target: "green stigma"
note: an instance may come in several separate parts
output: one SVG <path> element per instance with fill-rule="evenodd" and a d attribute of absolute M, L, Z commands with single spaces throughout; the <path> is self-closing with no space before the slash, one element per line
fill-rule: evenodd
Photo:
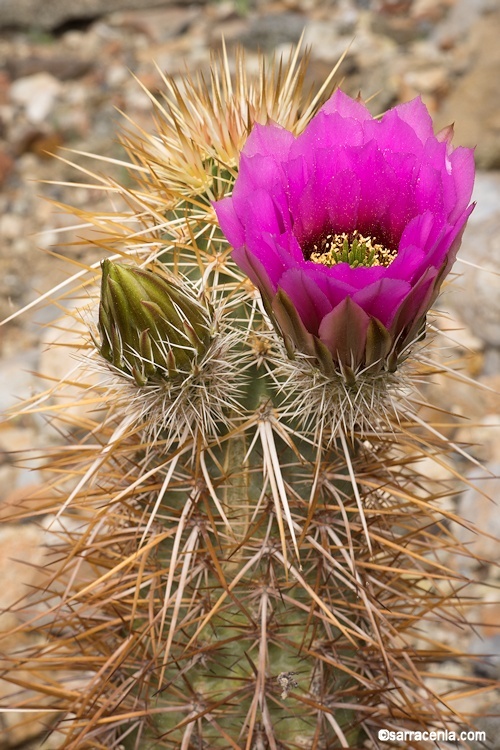
<path fill-rule="evenodd" d="M 322 237 L 319 242 L 313 244 L 308 259 L 313 262 L 330 267 L 342 263 L 347 263 L 354 268 L 358 267 L 389 266 L 397 256 L 397 249 L 390 249 L 378 242 L 372 237 L 362 235 L 357 229 L 350 233 L 329 234 Z"/>

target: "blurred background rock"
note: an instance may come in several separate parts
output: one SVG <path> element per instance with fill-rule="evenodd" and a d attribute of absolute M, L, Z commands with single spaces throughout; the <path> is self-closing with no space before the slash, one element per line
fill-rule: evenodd
<path fill-rule="evenodd" d="M 247 48 L 250 66 L 256 63 L 258 50 L 286 55 L 304 31 L 306 44 L 313 49 L 308 83 L 319 86 L 347 45 L 352 45 L 339 75 L 345 92 L 369 99 L 373 114 L 420 94 L 431 111 L 437 129 L 455 121 L 455 143 L 476 148 L 478 175 L 475 192 L 478 205 L 467 230 L 457 271 L 462 277 L 447 287 L 440 304 L 448 316 L 440 324 L 449 338 L 437 339 L 444 362 L 469 352 L 462 370 L 486 386 L 471 403 L 471 392 L 457 381 L 455 388 L 436 379 L 437 403 L 458 415 L 450 436 L 472 446 L 469 450 L 488 466 L 498 467 L 500 460 L 499 398 L 500 376 L 500 5 L 498 0 L 207 0 L 42 0 L 0 0 L 0 319 L 4 319 L 68 276 L 68 264 L 48 253 L 54 250 L 76 261 L 97 260 L 96 255 L 82 245 L 86 229 L 67 229 L 76 222 L 50 201 L 99 210 L 104 197 L 89 185 L 90 178 L 48 155 L 49 151 L 125 180 L 124 168 L 65 153 L 65 147 L 119 159 L 123 155 L 116 136 L 124 120 L 118 109 L 144 129 L 152 129 L 151 104 L 139 83 L 155 94 L 163 90 L 159 70 L 176 77 L 186 69 L 207 71 L 211 49 L 220 48 L 223 36 L 231 53 L 237 43 Z M 56 335 L 43 327 L 59 314 L 58 309 L 41 306 L 0 328 L 0 412 L 45 387 L 32 373 L 40 370 L 57 379 L 76 365 L 71 355 L 46 349 Z M 54 442 L 55 431 L 41 419 L 28 416 L 0 424 L 0 511 L 3 518 L 14 508 L 27 506 L 42 477 L 17 465 L 16 457 L 24 451 Z M 41 546 L 47 541 L 44 523 L 27 520 L 20 528 L 3 530 L 10 542 L 0 546 L 0 575 L 13 583 L 0 598 L 0 609 L 10 604 L 17 579 L 33 582 L 24 565 L 11 563 L 13 557 L 38 566 Z M 471 490 L 455 505 L 490 529 L 498 511 L 496 505 Z M 484 669 L 498 671 L 500 644 L 488 617 L 489 630 L 482 635 L 479 629 L 472 649 L 493 654 Z M 21 720 L 21 730 L 0 730 L 0 750 L 39 732 L 41 726 Z M 498 583 L 496 569 L 479 570 L 480 581 Z M 468 633 L 453 634 L 459 647 L 467 646 Z M 63 185 L 76 179 L 81 185 L 75 189 Z M 467 423 L 459 418 L 465 413 L 473 418 Z M 488 597 L 478 588 L 478 601 Z"/>

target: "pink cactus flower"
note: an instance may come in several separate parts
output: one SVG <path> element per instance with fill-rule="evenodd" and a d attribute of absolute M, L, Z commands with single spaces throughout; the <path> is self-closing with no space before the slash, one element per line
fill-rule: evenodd
<path fill-rule="evenodd" d="M 341 373 L 365 370 L 394 370 L 412 342 L 425 327 L 426 315 L 455 259 L 471 209 L 470 201 L 474 178 L 473 149 L 451 146 L 451 127 L 435 136 L 429 112 L 419 98 L 391 109 L 380 119 L 374 119 L 364 104 L 337 90 L 298 137 L 276 124 L 255 125 L 242 151 L 239 172 L 232 195 L 214 203 L 221 229 L 233 248 L 233 259 L 259 289 L 273 321 L 290 349 L 310 355 L 325 372 Z"/>

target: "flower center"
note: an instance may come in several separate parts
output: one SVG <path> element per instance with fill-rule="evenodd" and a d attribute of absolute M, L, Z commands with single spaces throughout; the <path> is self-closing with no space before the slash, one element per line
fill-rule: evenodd
<path fill-rule="evenodd" d="M 323 235 L 320 240 L 309 248 L 308 260 L 330 267 L 339 263 L 347 263 L 353 268 L 361 266 L 367 267 L 378 266 L 389 266 L 397 256 L 397 249 L 390 249 L 381 243 L 377 242 L 375 238 L 369 235 L 362 235 L 357 229 L 350 233 L 345 233 Z"/>

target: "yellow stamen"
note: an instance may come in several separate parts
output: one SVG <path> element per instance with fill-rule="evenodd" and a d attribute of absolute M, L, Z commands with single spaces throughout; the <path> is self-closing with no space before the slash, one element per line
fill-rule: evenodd
<path fill-rule="evenodd" d="M 362 235 L 357 229 L 350 233 L 329 234 L 324 236 L 314 245 L 308 259 L 312 261 L 329 267 L 346 261 L 352 267 L 366 266 L 365 267 L 381 266 L 388 267 L 397 256 L 397 249 L 391 249 L 378 242 L 370 235 Z"/>

